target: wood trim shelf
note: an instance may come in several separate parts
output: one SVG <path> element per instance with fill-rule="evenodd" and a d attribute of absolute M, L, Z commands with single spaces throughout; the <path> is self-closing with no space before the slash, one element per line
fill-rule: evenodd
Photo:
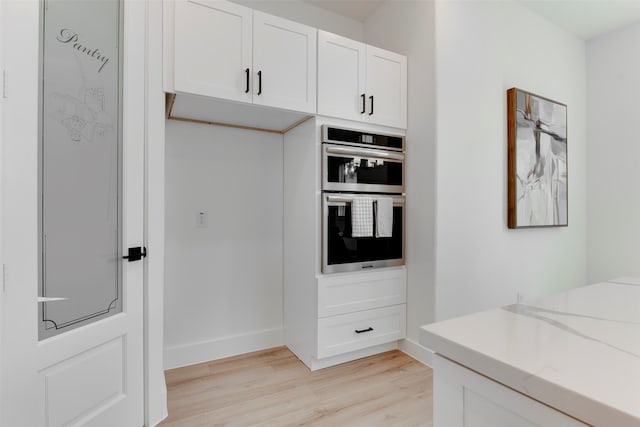
<path fill-rule="evenodd" d="M 279 134 L 284 134 L 303 123 L 312 118 L 312 115 L 306 115 L 287 126 L 280 129 L 270 129 L 262 127 L 258 127 L 221 122 L 210 120 L 196 119 L 177 116 L 173 114 L 176 98 L 176 93 L 166 93 L 166 119 L 185 122 L 228 127 L 249 130 Z"/>

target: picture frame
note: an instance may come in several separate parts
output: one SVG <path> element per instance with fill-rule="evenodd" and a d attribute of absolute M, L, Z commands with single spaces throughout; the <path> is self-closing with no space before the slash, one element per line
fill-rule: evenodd
<path fill-rule="evenodd" d="M 507 89 L 508 143 L 508 228 L 561 227 L 568 227 L 568 185 L 567 108 L 565 104 L 516 88 Z"/>

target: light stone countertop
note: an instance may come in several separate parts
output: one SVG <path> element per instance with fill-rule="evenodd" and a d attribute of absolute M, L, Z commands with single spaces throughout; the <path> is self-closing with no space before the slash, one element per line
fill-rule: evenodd
<path fill-rule="evenodd" d="M 443 356 L 589 424 L 605 427 L 640 427 L 640 279 L 627 277 L 578 288 L 523 304 L 517 304 L 431 324 L 421 327 L 420 343 Z"/>

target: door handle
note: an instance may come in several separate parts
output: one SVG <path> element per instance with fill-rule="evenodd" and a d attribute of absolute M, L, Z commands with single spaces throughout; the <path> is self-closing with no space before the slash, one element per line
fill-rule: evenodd
<path fill-rule="evenodd" d="M 262 91 L 262 71 L 258 71 L 258 90 L 257 95 L 261 95 Z"/>
<path fill-rule="evenodd" d="M 393 160 L 402 161 L 406 158 L 404 155 L 400 153 L 387 152 L 363 149 L 359 148 L 350 148 L 338 146 L 327 146 L 325 149 L 326 153 L 347 156 L 354 156 L 371 158 L 382 159 L 389 159 Z"/>
<path fill-rule="evenodd" d="M 122 257 L 123 259 L 127 259 L 129 263 L 130 262 L 138 261 L 147 256 L 147 251 L 146 247 L 130 247 L 132 248 L 128 248 L 128 253 L 127 255 Z"/>
<path fill-rule="evenodd" d="M 366 96 L 363 92 L 363 94 L 361 94 L 362 102 L 362 109 L 361 114 L 364 114 L 366 111 Z"/>
<path fill-rule="evenodd" d="M 250 88 L 250 69 L 248 68 L 245 69 L 246 77 L 246 88 L 245 93 L 248 93 Z"/>
<path fill-rule="evenodd" d="M 373 115 L 374 113 L 374 96 L 371 96 L 369 97 L 370 101 L 370 111 L 369 115 Z"/>

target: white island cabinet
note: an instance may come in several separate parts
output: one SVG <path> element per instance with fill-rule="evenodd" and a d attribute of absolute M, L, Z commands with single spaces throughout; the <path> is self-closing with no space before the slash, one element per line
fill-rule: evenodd
<path fill-rule="evenodd" d="M 165 71 L 168 75 L 165 81 L 168 91 L 223 99 L 312 114 L 316 113 L 316 47 L 317 29 L 247 8 L 237 4 L 220 0 L 177 0 L 166 7 L 170 8 L 173 4 L 173 53 L 173 61 L 168 61 L 174 68 Z"/>
<path fill-rule="evenodd" d="M 432 324 L 421 327 L 421 343 L 434 351 L 434 427 L 565 427 L 587 426 L 608 427 L 640 427 L 640 279 L 622 278 L 572 290 L 540 299 Z"/>
<path fill-rule="evenodd" d="M 318 114 L 345 119 L 405 129 L 407 125 L 407 57 L 402 55 L 323 31 L 318 31 Z"/>

